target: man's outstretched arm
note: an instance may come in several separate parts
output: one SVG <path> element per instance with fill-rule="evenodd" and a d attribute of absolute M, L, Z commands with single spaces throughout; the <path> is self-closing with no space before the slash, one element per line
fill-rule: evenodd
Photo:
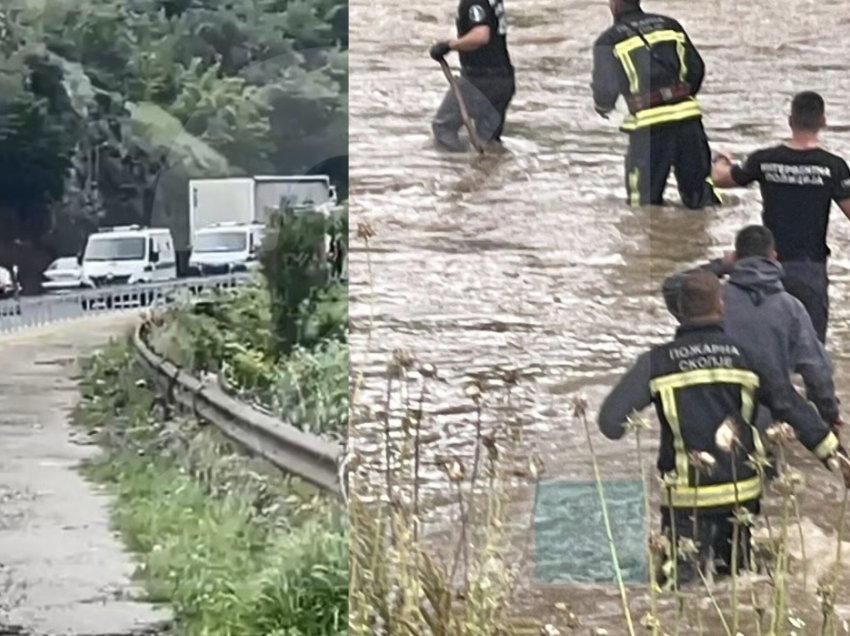
<path fill-rule="evenodd" d="M 683 320 L 679 310 L 679 299 L 681 287 L 684 280 L 688 275 L 696 271 L 703 270 L 709 271 L 720 277 L 730 274 L 734 264 L 734 252 L 728 252 L 721 258 L 714 259 L 699 267 L 683 271 L 672 275 L 666 278 L 662 286 L 662 293 L 668 310 L 680 324 Z"/>
<path fill-rule="evenodd" d="M 471 51 L 479 49 L 489 43 L 491 35 L 489 26 L 485 25 L 480 25 L 475 27 L 463 36 L 459 38 L 450 40 L 449 43 L 451 49 L 457 51 Z"/>
<path fill-rule="evenodd" d="M 838 202 L 839 207 L 848 219 L 850 219 L 850 198 L 844 199 Z"/>
<path fill-rule="evenodd" d="M 645 353 L 639 357 L 633 367 L 623 376 L 604 401 L 599 413 L 598 420 L 600 430 L 608 439 L 619 439 L 626 433 L 626 421 L 632 413 L 642 410 L 651 404 L 652 400 L 649 385 L 651 380 L 650 365 L 650 353 Z"/>
<path fill-rule="evenodd" d="M 814 404 L 822 418 L 829 424 L 834 426 L 840 424 L 839 404 L 836 396 L 833 376 L 834 372 L 831 361 L 825 349 L 818 339 L 810 318 L 802 303 L 795 302 L 796 312 L 796 324 L 791 342 L 790 359 L 793 370 L 802 376 L 805 384 L 807 396 Z"/>
<path fill-rule="evenodd" d="M 761 176 L 759 161 L 755 154 L 751 155 L 743 164 L 739 165 L 734 164 L 730 156 L 719 152 L 718 155 L 712 163 L 711 173 L 711 177 L 716 187 L 729 188 L 744 187 L 755 181 L 759 180 Z"/>
<path fill-rule="evenodd" d="M 821 419 L 814 406 L 803 398 L 785 376 L 760 374 L 761 385 L 759 398 L 769 409 L 775 420 L 787 422 L 794 430 L 799 441 L 819 459 L 825 464 L 838 452 L 844 453 L 838 438 L 832 430 Z"/>

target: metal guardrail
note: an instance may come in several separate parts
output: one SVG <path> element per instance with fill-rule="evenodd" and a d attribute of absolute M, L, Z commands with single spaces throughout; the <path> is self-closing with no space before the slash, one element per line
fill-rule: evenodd
<path fill-rule="evenodd" d="M 300 477 L 327 492 L 338 496 L 342 495 L 339 473 L 340 449 L 335 445 L 311 434 L 299 430 L 275 417 L 257 410 L 226 394 L 218 382 L 206 383 L 186 373 L 151 350 L 147 345 L 145 339 L 149 325 L 142 323 L 134 333 L 134 345 L 137 358 L 161 391 L 185 408 L 192 411 L 203 420 L 212 424 L 252 453 L 261 457 L 283 471 Z"/>
<path fill-rule="evenodd" d="M 144 336 L 149 326 L 143 322 L 134 334 L 134 345 L 137 358 L 160 389 L 182 406 L 212 424 L 252 453 L 262 457 L 281 470 L 298 476 L 327 492 L 336 495 L 342 494 L 339 472 L 340 449 L 336 445 L 300 430 L 267 413 L 262 412 L 228 395 L 218 383 L 208 384 L 182 371 L 175 365 L 156 354 L 147 346 Z M 169 304 L 205 291 L 236 288 L 251 279 L 249 274 L 228 275 L 181 279 L 164 282 L 82 290 L 0 301 L 0 334 L 62 321 L 77 319 L 107 312 Z"/>
<path fill-rule="evenodd" d="M 228 275 L 179 279 L 171 281 L 52 293 L 36 297 L 0 300 L 0 333 L 83 317 L 105 312 L 143 307 L 172 302 L 179 299 L 181 295 L 196 295 L 203 291 L 232 288 L 242 285 L 251 277 L 247 274 Z"/>

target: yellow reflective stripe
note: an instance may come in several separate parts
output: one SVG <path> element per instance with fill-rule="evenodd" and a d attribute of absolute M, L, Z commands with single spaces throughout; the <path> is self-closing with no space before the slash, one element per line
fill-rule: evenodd
<path fill-rule="evenodd" d="M 640 205 L 640 192 L 639 188 L 640 184 L 640 171 L 637 166 L 630 171 L 628 176 L 629 184 L 629 197 L 631 206 L 636 207 Z"/>
<path fill-rule="evenodd" d="M 759 377 L 753 372 L 748 370 L 722 367 L 724 368 L 701 369 L 677 372 L 655 378 L 650 383 L 650 388 L 653 393 L 657 393 L 666 388 L 675 389 L 694 385 L 712 383 L 723 383 L 740 384 L 755 389 L 759 387 Z"/>
<path fill-rule="evenodd" d="M 701 507 L 725 506 L 746 502 L 758 498 L 762 491 L 762 484 L 760 476 L 755 476 L 741 481 L 695 487 L 687 486 L 675 486 L 669 489 L 663 489 L 662 496 L 665 505 L 676 508 Z"/>
<path fill-rule="evenodd" d="M 745 422 L 749 422 L 753 437 L 754 446 L 758 455 L 765 456 L 765 452 L 763 442 L 754 421 L 755 405 L 755 390 L 747 386 L 741 388 L 741 394 L 742 406 L 741 413 Z"/>
<path fill-rule="evenodd" d="M 674 451 L 677 476 L 676 482 L 679 486 L 688 487 L 688 475 L 689 461 L 679 420 L 678 412 L 673 388 L 668 388 L 663 390 L 660 394 L 663 412 L 672 432 L 674 441 Z"/>
<path fill-rule="evenodd" d="M 629 55 L 625 55 L 619 58 L 629 81 L 629 89 L 632 94 L 636 94 L 640 92 L 640 80 L 639 75 L 634 65 L 633 61 Z"/>
<path fill-rule="evenodd" d="M 627 55 L 636 49 L 647 46 L 643 39 L 651 45 L 657 44 L 663 42 L 679 42 L 684 44 L 685 40 L 685 34 L 680 32 L 669 29 L 664 29 L 644 34 L 643 38 L 638 35 L 633 36 L 614 45 L 615 54 L 619 57 Z"/>
<path fill-rule="evenodd" d="M 677 121 L 700 116 L 702 112 L 696 98 L 690 97 L 683 101 L 673 104 L 656 106 L 642 110 L 625 118 L 620 128 L 625 131 L 634 130 L 656 124 Z"/>
<path fill-rule="evenodd" d="M 752 421 L 752 417 L 755 409 L 755 402 L 752 388 L 745 386 L 741 388 L 741 397 L 742 405 L 741 414 L 745 421 Z"/>
<path fill-rule="evenodd" d="M 722 204 L 724 200 L 722 194 L 715 185 L 715 183 L 712 177 L 708 176 L 705 181 L 707 182 L 711 188 L 714 194 L 721 203 Z"/>
<path fill-rule="evenodd" d="M 640 93 L 640 77 L 637 71 L 631 54 L 634 50 L 646 47 L 647 43 L 651 46 L 664 42 L 675 42 L 680 65 L 679 78 L 683 82 L 687 73 L 687 67 L 685 59 L 685 45 L 686 37 L 684 33 L 670 29 L 664 29 L 644 34 L 643 37 L 635 35 L 614 45 L 614 54 L 623 67 L 629 82 L 629 89 L 632 94 Z M 631 129 L 662 122 L 651 122 L 643 123 L 636 121 L 634 126 L 627 121 L 623 124 Z M 669 119 L 664 121 L 675 121 L 675 119 Z"/>
<path fill-rule="evenodd" d="M 677 54 L 679 59 L 680 65 L 680 70 L 679 79 L 684 82 L 687 74 L 687 64 L 685 55 L 686 51 L 683 37 L 681 40 L 677 40 L 676 46 L 677 48 Z"/>
<path fill-rule="evenodd" d="M 631 52 L 638 48 L 645 47 L 648 42 L 650 46 L 662 42 L 676 42 L 678 55 L 680 60 L 680 79 L 684 80 L 686 69 L 684 53 L 685 34 L 667 29 L 649 33 L 644 36 L 646 42 L 639 36 L 633 36 L 614 45 L 614 55 L 620 60 L 628 79 L 631 93 L 636 95 L 640 90 L 640 79 L 631 56 Z"/>
<path fill-rule="evenodd" d="M 835 453 L 839 445 L 839 441 L 837 437 L 834 433 L 830 432 L 816 447 L 813 452 L 820 459 L 825 459 Z"/>

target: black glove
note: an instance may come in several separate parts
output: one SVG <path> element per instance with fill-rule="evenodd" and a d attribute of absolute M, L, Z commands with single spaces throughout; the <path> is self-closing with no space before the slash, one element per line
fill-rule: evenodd
<path fill-rule="evenodd" d="M 440 61 L 443 57 L 451 51 L 451 49 L 448 41 L 438 41 L 431 47 L 429 52 L 431 57 L 436 61 Z"/>
<path fill-rule="evenodd" d="M 594 107 L 594 108 L 598 115 L 599 115 L 605 119 L 609 119 L 609 112 L 611 111 L 605 110 L 597 106 Z"/>

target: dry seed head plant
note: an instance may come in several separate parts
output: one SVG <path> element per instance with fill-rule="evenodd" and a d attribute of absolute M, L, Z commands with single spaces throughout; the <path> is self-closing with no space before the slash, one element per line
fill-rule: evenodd
<path fill-rule="evenodd" d="M 405 634 L 412 636 L 506 636 L 528 634 L 528 621 L 511 616 L 510 606 L 517 575 L 507 561 L 508 536 L 505 509 L 509 494 L 508 489 L 515 475 L 516 450 L 511 441 L 510 422 L 482 431 L 482 413 L 488 402 L 486 382 L 475 380 L 460 389 L 472 405 L 476 418 L 468 425 L 475 434 L 471 456 L 435 456 L 425 431 L 434 427 L 423 405 L 432 383 L 441 381 L 433 363 L 416 364 L 413 354 L 398 350 L 388 366 L 384 402 L 372 405 L 352 405 L 352 413 L 363 422 L 380 420 L 384 433 L 381 452 L 372 459 L 363 458 L 352 480 L 350 509 L 351 563 L 349 631 L 354 636 Z M 425 536 L 425 519 L 436 503 L 419 492 L 426 458 L 431 458 L 443 480 L 442 492 L 449 494 L 460 519 L 455 547 L 440 557 Z M 555 625 L 533 622 L 534 633 L 560 634 Z M 540 473 L 540 460 L 531 459 L 529 473 Z M 509 375 L 510 387 L 520 380 L 515 372 Z M 351 447 L 357 446 L 356 427 Z"/>
<path fill-rule="evenodd" d="M 510 476 L 507 467 L 521 435 L 518 415 L 510 416 L 494 430 L 482 431 L 483 385 L 476 382 L 466 387 L 476 412 L 474 458 L 470 467 L 460 457 L 443 460 L 444 487 L 440 490 L 453 494 L 460 512 L 460 534 L 452 559 L 438 558 L 423 537 L 424 519 L 432 502 L 423 498 L 420 491 L 424 457 L 431 454 L 427 445 L 436 441 L 427 424 L 424 402 L 431 383 L 443 382 L 435 365 L 426 362 L 417 367 L 419 379 L 412 381 L 410 371 L 416 366 L 413 355 L 396 351 L 387 367 L 385 399 L 374 404 L 359 403 L 363 374 L 357 373 L 358 389 L 352 395 L 349 443 L 359 461 L 353 472 L 350 505 L 350 595 L 349 632 L 355 636 L 394 634 L 458 636 L 520 636 L 507 610 L 515 576 L 505 561 L 504 505 Z M 370 222 L 357 223 L 357 237 L 364 243 L 370 292 L 367 351 L 371 350 L 375 298 L 370 239 L 378 234 Z M 383 428 L 382 453 L 370 459 L 357 452 L 357 418 L 361 424 L 379 422 Z M 487 479 L 486 495 L 476 489 L 482 448 L 486 451 L 483 476 Z M 503 376 L 509 404 L 511 387 L 519 382 L 519 373 L 509 371 Z M 392 405 L 399 402 L 404 406 L 394 410 Z"/>
<path fill-rule="evenodd" d="M 739 440 L 739 435 L 738 428 L 735 422 L 732 418 L 727 418 L 716 431 L 715 438 L 715 443 L 719 449 L 730 454 Z"/>

